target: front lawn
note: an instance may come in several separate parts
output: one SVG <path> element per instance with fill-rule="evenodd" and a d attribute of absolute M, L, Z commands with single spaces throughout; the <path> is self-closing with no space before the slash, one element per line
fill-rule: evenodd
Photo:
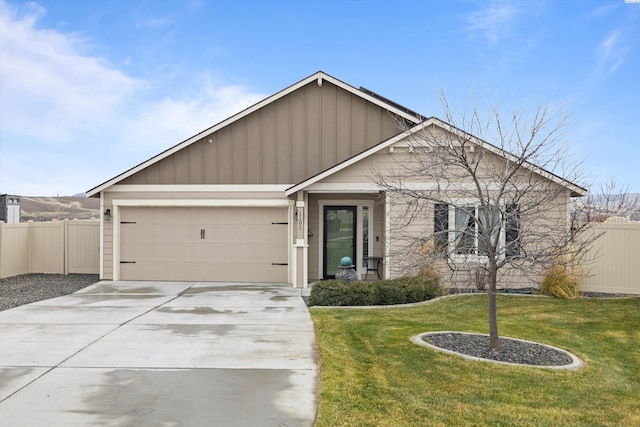
<path fill-rule="evenodd" d="M 526 367 L 514 367 L 469 361 L 412 344 L 408 337 L 427 331 L 449 330 L 488 333 L 487 298 L 484 294 L 444 299 L 421 307 L 361 310 L 311 308 L 321 360 L 321 389 L 316 426 L 420 426 L 483 425 L 502 426 L 527 425 L 538 426 L 577 425 L 628 426 L 640 424 L 640 298 L 622 299 L 588 299 L 562 300 L 536 297 L 498 296 L 498 320 L 501 335 L 545 343 L 568 350 L 585 361 L 586 367 L 577 371 L 556 371 Z"/>

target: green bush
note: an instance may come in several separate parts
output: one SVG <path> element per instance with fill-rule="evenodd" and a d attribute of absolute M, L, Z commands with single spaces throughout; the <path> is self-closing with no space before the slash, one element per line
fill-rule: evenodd
<path fill-rule="evenodd" d="M 376 282 L 378 289 L 378 300 L 377 305 L 386 305 L 403 304 L 407 302 L 407 287 L 402 279 L 396 279 L 394 280 L 385 280 Z"/>
<path fill-rule="evenodd" d="M 351 284 L 348 289 L 350 305 L 355 306 L 369 306 L 378 304 L 378 289 L 373 282 L 358 281 Z"/>
<path fill-rule="evenodd" d="M 314 284 L 311 290 L 309 301 L 309 305 L 331 306 L 351 305 L 349 286 L 346 282 L 339 280 L 326 280 Z"/>
<path fill-rule="evenodd" d="M 424 281 L 423 283 L 425 295 L 424 299 L 427 300 L 446 295 L 449 293 L 448 289 L 443 286 L 440 280 L 440 277 L 428 277 L 422 276 Z"/>
<path fill-rule="evenodd" d="M 309 305 L 324 306 L 362 306 L 403 304 L 428 300 L 447 293 L 440 283 L 438 277 L 421 275 L 417 276 L 410 276 L 389 280 L 384 280 L 373 282 L 355 282 L 351 285 L 339 280 L 330 280 L 319 282 L 313 285 L 309 300 Z"/>

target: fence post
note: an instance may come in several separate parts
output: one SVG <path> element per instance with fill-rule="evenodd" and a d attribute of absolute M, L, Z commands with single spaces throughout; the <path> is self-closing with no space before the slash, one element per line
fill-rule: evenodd
<path fill-rule="evenodd" d="M 68 239 L 69 229 L 68 218 L 63 221 L 63 258 L 62 263 L 63 261 L 63 274 L 68 275 L 68 267 L 69 246 Z"/>
<path fill-rule="evenodd" d="M 27 274 L 31 274 L 33 269 L 32 265 L 33 263 L 33 249 L 34 245 L 33 241 L 34 237 L 34 233 L 33 230 L 34 224 L 33 220 L 29 220 L 28 223 L 28 243 L 27 247 L 28 251 L 28 270 Z"/>

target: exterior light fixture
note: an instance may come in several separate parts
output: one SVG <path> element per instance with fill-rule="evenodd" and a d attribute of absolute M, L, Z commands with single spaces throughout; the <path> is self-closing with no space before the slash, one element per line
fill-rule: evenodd
<path fill-rule="evenodd" d="M 110 221 L 111 217 L 111 210 L 108 208 L 107 208 L 104 213 L 104 217 L 105 221 Z"/>

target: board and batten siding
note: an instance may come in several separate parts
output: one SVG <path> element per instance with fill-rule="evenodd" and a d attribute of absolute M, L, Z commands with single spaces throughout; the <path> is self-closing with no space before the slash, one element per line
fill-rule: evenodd
<path fill-rule="evenodd" d="M 119 184 L 155 185 L 166 184 L 295 184 L 315 175 L 399 133 L 396 121 L 388 111 L 334 85 L 325 81 L 320 88 L 316 83 L 311 83 L 242 118 L 123 180 Z"/>

